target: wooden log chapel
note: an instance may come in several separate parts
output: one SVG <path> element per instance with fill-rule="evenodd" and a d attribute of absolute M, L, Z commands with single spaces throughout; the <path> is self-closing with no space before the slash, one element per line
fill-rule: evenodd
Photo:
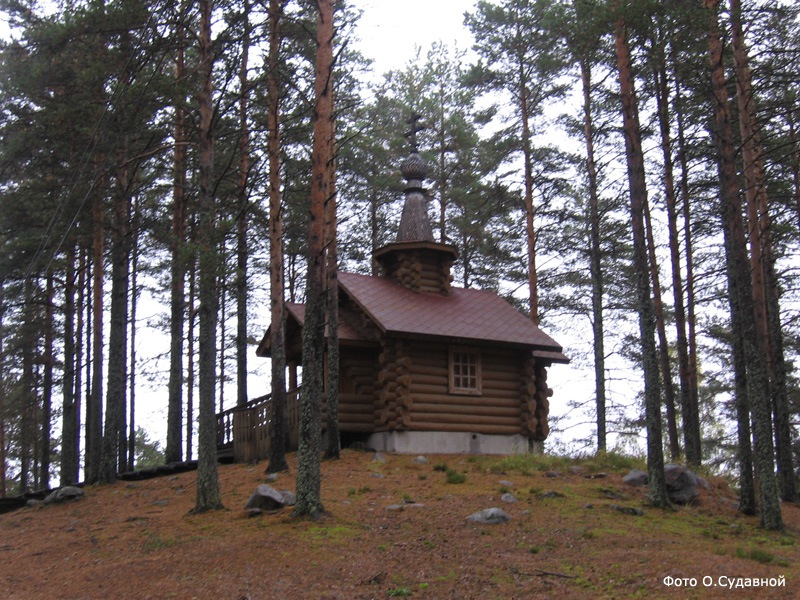
<path fill-rule="evenodd" d="M 358 440 L 377 450 L 407 453 L 473 453 L 504 454 L 530 451 L 548 436 L 549 400 L 553 391 L 547 387 L 547 368 L 556 363 L 569 363 L 560 346 L 536 325 L 493 291 L 452 287 L 451 267 L 457 257 L 456 247 L 434 241 L 427 206 L 428 196 L 423 186 L 429 167 L 417 150 L 415 136 L 418 127 L 415 116 L 412 120 L 412 151 L 400 168 L 406 181 L 404 205 L 396 240 L 374 252 L 382 274 L 375 276 L 338 272 L 340 361 L 339 424 L 343 446 Z M 220 446 L 233 443 L 236 461 L 267 457 L 268 401 L 219 414 Z M 290 371 L 290 421 L 297 429 L 296 374 L 300 362 L 304 305 L 287 302 L 287 355 Z M 269 331 L 256 349 L 258 356 L 270 357 Z M 296 432 L 292 432 L 291 441 L 296 443 Z"/>

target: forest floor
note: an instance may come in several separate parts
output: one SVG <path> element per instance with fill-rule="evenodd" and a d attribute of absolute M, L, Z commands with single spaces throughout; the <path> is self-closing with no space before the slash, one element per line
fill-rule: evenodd
<path fill-rule="evenodd" d="M 265 599 L 474 598 L 796 598 L 800 584 L 800 506 L 783 505 L 786 533 L 759 530 L 757 518 L 738 514 L 735 494 L 724 479 L 712 478 L 695 505 L 667 511 L 648 506 L 644 489 L 626 486 L 621 479 L 633 464 L 617 457 L 577 460 L 549 457 L 427 456 L 428 464 L 416 464 L 413 456 L 387 454 L 383 463 L 373 453 L 345 450 L 340 460 L 323 462 L 322 494 L 327 516 L 315 521 L 291 518 L 291 508 L 251 518 L 243 507 L 258 484 L 265 482 L 264 465 L 220 465 L 219 476 L 225 510 L 190 515 L 195 503 L 195 473 L 85 488 L 85 497 L 71 503 L 27 508 L 0 516 L 0 596 L 9 599 L 45 598 L 104 599 L 185 598 L 247 600 Z M 465 517 L 488 507 L 500 507 L 512 517 L 508 523 L 478 526 Z M 282 474 L 272 486 L 293 491 L 297 457 L 291 454 L 289 473 Z M 444 467 L 466 476 L 462 483 L 448 483 Z M 786 578 L 784 587 L 748 586 L 781 577 Z M 696 580 L 695 585 L 665 585 L 665 578 Z M 500 500 L 505 491 L 519 499 L 514 504 Z M 627 514 L 614 507 L 640 509 L 644 515 Z"/>

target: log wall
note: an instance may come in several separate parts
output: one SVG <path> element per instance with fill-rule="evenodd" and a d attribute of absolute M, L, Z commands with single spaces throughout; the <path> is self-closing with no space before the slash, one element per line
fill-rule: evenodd
<path fill-rule="evenodd" d="M 404 252 L 386 265 L 387 271 L 387 276 L 396 281 L 405 288 L 418 292 L 427 293 L 437 293 L 446 295 L 450 293 L 452 278 L 451 271 L 452 259 L 443 259 L 440 253 L 427 249 L 418 249 Z"/>
<path fill-rule="evenodd" d="M 411 361 L 410 372 L 410 429 L 421 431 L 452 431 L 507 435 L 527 433 L 523 426 L 524 410 L 536 407 L 528 407 L 525 401 L 526 391 L 520 355 L 515 351 L 490 348 L 481 348 L 482 391 L 480 395 L 451 394 L 449 390 L 449 348 L 446 344 L 438 345 L 414 343 L 410 350 Z"/>

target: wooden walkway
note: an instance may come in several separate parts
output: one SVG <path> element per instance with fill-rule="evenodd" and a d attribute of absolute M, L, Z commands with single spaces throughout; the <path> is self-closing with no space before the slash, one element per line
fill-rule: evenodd
<path fill-rule="evenodd" d="M 217 451 L 219 460 L 240 463 L 267 459 L 270 447 L 269 428 L 272 407 L 271 394 L 250 400 L 247 404 L 232 408 L 217 414 Z M 287 427 L 289 434 L 289 449 L 296 449 L 298 444 L 299 420 L 299 388 L 287 393 Z"/>

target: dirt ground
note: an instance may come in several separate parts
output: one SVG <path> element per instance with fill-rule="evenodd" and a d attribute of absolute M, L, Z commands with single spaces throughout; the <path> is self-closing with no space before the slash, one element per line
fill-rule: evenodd
<path fill-rule="evenodd" d="M 220 466 L 219 472 L 225 510 L 195 515 L 195 472 L 148 480 L 86 487 L 84 498 L 67 504 L 24 509 L 0 516 L 0 595 L 4 598 L 134 599 L 157 598 L 254 600 L 258 599 L 483 598 L 684 598 L 688 597 L 797 598 L 800 590 L 800 506 L 783 505 L 786 533 L 760 531 L 757 519 L 736 512 L 736 497 L 723 479 L 714 479 L 696 505 L 665 512 L 648 506 L 642 489 L 626 486 L 621 480 L 627 470 L 589 463 L 533 464 L 499 457 L 427 456 L 428 464 L 416 464 L 412 455 L 386 455 L 383 463 L 372 452 L 347 451 L 340 461 L 323 462 L 323 501 L 328 516 L 316 521 L 293 519 L 289 509 L 252 518 L 242 507 L 258 484 L 265 482 L 265 464 Z M 512 519 L 500 525 L 476 525 L 465 517 L 489 506 L 503 508 Z M 729 587 L 738 578 L 774 578 L 785 577 L 785 587 Z M 295 455 L 290 455 L 290 470 L 271 485 L 294 491 Z M 697 579 L 695 586 L 664 585 L 665 577 Z M 445 467 L 466 477 L 462 483 L 448 483 Z M 626 514 L 628 508 L 642 509 L 643 515 Z M 508 491 L 518 502 L 500 500 Z"/>

